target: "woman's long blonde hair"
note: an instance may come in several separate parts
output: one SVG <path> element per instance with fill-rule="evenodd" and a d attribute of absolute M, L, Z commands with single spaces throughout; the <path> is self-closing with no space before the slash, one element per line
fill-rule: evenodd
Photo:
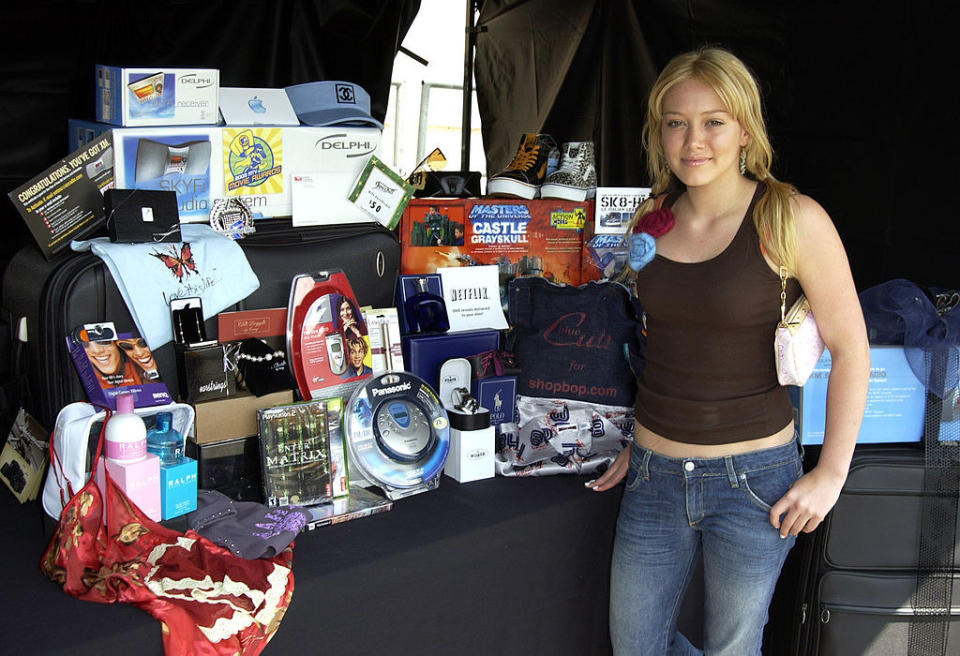
<path fill-rule="evenodd" d="M 759 90 L 754 77 L 740 59 L 724 49 L 710 47 L 678 55 L 667 64 L 650 91 L 642 137 L 647 156 L 647 165 L 652 181 L 651 197 L 638 208 L 628 228 L 628 235 L 640 216 L 651 210 L 658 195 L 674 189 L 682 189 L 682 185 L 668 168 L 661 139 L 662 109 L 663 98 L 673 86 L 690 79 L 696 79 L 713 89 L 734 119 L 739 122 L 750 138 L 744 149 L 747 175 L 766 184 L 765 190 L 755 207 L 753 217 L 754 224 L 769 256 L 789 271 L 795 273 L 797 259 L 795 218 L 791 198 L 798 193 L 794 186 L 775 180 L 770 171 L 773 153 L 766 133 Z"/>

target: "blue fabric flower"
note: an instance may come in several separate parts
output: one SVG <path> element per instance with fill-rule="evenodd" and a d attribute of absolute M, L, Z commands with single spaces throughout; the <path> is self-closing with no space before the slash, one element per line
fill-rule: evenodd
<path fill-rule="evenodd" d="M 639 271 L 653 260 L 656 252 L 656 248 L 655 239 L 649 234 L 645 232 L 631 234 L 629 238 L 628 265 L 635 271 Z"/>

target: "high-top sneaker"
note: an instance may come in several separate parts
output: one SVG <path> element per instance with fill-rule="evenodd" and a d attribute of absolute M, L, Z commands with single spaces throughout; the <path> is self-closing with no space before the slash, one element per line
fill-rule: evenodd
<path fill-rule="evenodd" d="M 519 147 L 513 159 L 506 169 L 490 178 L 487 183 L 487 196 L 509 196 L 530 199 L 537 198 L 540 186 L 547 174 L 548 161 L 552 151 L 556 151 L 556 143 L 550 135 L 527 133 L 522 136 Z"/>
<path fill-rule="evenodd" d="M 541 197 L 564 199 L 578 202 L 595 197 L 597 183 L 594 156 L 594 144 L 590 142 L 571 142 L 563 144 L 561 155 L 560 167 L 543 181 L 541 188 Z"/>

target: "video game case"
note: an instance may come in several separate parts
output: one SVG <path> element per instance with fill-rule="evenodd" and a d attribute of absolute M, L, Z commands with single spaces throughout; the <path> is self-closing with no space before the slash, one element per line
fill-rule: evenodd
<path fill-rule="evenodd" d="M 362 488 L 352 488 L 348 497 L 336 499 L 330 504 L 319 505 L 308 509 L 311 514 L 311 518 L 307 523 L 306 529 L 311 530 L 324 526 L 340 523 L 385 512 L 392 509 L 393 501 L 375 493 Z"/>
<path fill-rule="evenodd" d="M 266 505 L 273 507 L 286 505 L 307 506 L 329 502 L 332 498 L 331 463 L 326 403 L 320 400 L 303 403 L 276 407 L 258 411 L 261 446 L 261 459 Z"/>

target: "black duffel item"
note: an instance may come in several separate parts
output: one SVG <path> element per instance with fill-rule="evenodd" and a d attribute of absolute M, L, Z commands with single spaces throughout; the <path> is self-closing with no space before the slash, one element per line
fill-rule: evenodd
<path fill-rule="evenodd" d="M 476 171 L 438 171 L 423 170 L 412 173 L 409 180 L 415 186 L 414 197 L 475 198 L 480 197 L 481 185 L 481 173 Z"/>
<path fill-rule="evenodd" d="M 20 379 L 20 402 L 44 425 L 53 426 L 58 411 L 66 404 L 86 397 L 63 342 L 66 334 L 80 324 L 112 320 L 120 332 L 135 332 L 135 325 L 107 268 L 98 257 L 89 253 L 70 253 L 49 262 L 32 243 L 16 253 L 8 264 L 3 277 L 3 317 L 17 336 L 22 318 L 25 322 L 26 345 L 15 340 L 14 376 Z M 377 307 L 391 307 L 400 256 L 400 243 L 390 231 L 375 222 L 329 226 L 293 227 L 289 218 L 258 221 L 256 233 L 238 242 L 261 283 L 258 289 L 230 310 L 262 309 L 287 306 L 292 277 L 299 272 L 338 267 L 346 273 L 359 304 Z M 178 389 L 176 360 L 172 343 L 153 351 L 162 379 L 170 389 Z M 216 337 L 216 319 L 206 321 L 207 336 Z"/>
<path fill-rule="evenodd" d="M 857 447 L 847 480 L 836 505 L 818 531 L 800 542 L 802 562 L 793 654 L 797 656 L 883 656 L 916 654 L 910 642 L 933 628 L 944 641 L 933 653 L 954 656 L 960 655 L 960 571 L 942 571 L 933 575 L 923 573 L 921 544 L 925 530 L 924 505 L 931 500 L 930 492 L 925 493 L 925 477 L 930 475 L 920 446 L 870 445 Z M 929 583 L 944 588 L 952 603 L 939 609 L 919 607 L 917 592 Z M 960 562 L 960 544 L 946 523 L 940 528 L 948 532 L 944 561 Z"/>
<path fill-rule="evenodd" d="M 146 243 L 177 242 L 181 241 L 181 235 L 176 193 L 172 191 L 131 189 L 108 189 L 104 194 L 104 208 L 108 233 L 111 242 L 132 243 Z"/>

